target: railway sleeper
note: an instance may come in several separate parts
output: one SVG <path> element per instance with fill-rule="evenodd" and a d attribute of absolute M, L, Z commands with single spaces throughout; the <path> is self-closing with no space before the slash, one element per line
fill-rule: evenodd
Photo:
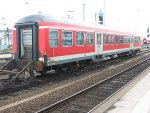
<path fill-rule="evenodd" d="M 18 85 L 26 85 L 30 83 L 34 83 L 33 82 L 37 81 L 33 75 L 33 63 L 34 63 L 33 61 L 29 61 L 21 59 L 19 60 L 13 59 L 6 64 L 0 69 L 0 91 L 8 90 L 9 89 L 14 88 Z"/>
<path fill-rule="evenodd" d="M 114 87 L 120 87 L 125 85 L 126 83 L 127 82 L 116 81 L 114 80 L 108 83 L 114 86 Z M 118 85 L 119 82 L 119 86 Z"/>
<path fill-rule="evenodd" d="M 112 94 L 110 93 L 114 92 L 115 89 L 109 90 L 105 89 L 103 90 L 98 90 L 97 92 L 101 94 L 104 93 Z"/>
<path fill-rule="evenodd" d="M 102 96 L 107 97 L 109 94 L 110 96 L 110 93 L 100 92 L 91 92 L 90 94 L 94 96 L 98 96 L 96 97 L 100 96 L 104 97 Z"/>
<path fill-rule="evenodd" d="M 120 85 L 124 85 L 130 80 L 123 81 L 125 80 L 113 80 L 113 83 L 119 83 Z"/>
<path fill-rule="evenodd" d="M 91 98 L 82 97 L 78 99 L 77 98 L 76 102 L 72 102 L 72 104 L 78 104 L 76 103 L 82 104 L 89 105 L 87 106 L 92 106 L 93 108 L 93 104 L 95 106 L 100 102 L 98 101 L 100 100 L 96 100 L 99 99 L 98 97 L 95 101 L 94 99 L 93 101 L 93 97 L 91 102 Z"/>
<path fill-rule="evenodd" d="M 74 105 L 72 106 L 76 106 L 80 108 L 81 107 L 82 107 L 85 108 L 83 107 L 88 108 L 93 108 L 93 104 L 95 103 L 91 104 L 93 103 L 86 103 L 88 102 L 84 103 L 75 102 L 70 104 Z"/>
<path fill-rule="evenodd" d="M 88 113 L 86 111 L 76 110 L 78 109 L 73 109 L 67 112 L 68 113 Z M 58 113 L 57 111 L 56 113 Z M 61 111 L 60 113 L 62 113 Z M 66 113 L 66 112 L 65 111 L 65 113 Z"/>
<path fill-rule="evenodd" d="M 96 96 L 89 94 L 84 97 L 90 99 L 92 98 L 92 100 L 97 102 L 98 101 L 102 101 L 106 98 L 104 97 Z"/>
<path fill-rule="evenodd" d="M 100 90 L 112 90 L 114 88 L 105 86 L 101 86 L 97 88 Z"/>
<path fill-rule="evenodd" d="M 87 113 L 87 111 L 93 108 L 93 106 L 89 106 L 84 104 L 75 103 L 77 104 L 73 104 L 73 108 L 71 105 L 70 107 L 70 111 L 76 111 L 78 113 Z"/>

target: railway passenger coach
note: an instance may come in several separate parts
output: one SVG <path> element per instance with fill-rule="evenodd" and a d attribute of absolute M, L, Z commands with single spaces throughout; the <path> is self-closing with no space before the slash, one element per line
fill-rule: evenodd
<path fill-rule="evenodd" d="M 31 15 L 23 18 L 18 21 L 15 26 L 13 32 L 13 50 L 15 59 L 22 59 L 31 60 L 35 61 L 35 68 L 37 72 L 45 71 L 49 69 L 54 70 L 61 70 L 66 71 L 84 64 L 88 62 L 99 62 L 109 57 L 112 58 L 116 56 L 121 56 L 135 54 L 140 51 L 141 46 L 140 43 L 140 37 L 137 35 L 130 32 L 123 31 L 110 28 L 99 25 L 88 24 L 62 19 L 55 18 L 50 16 L 41 14 Z"/>

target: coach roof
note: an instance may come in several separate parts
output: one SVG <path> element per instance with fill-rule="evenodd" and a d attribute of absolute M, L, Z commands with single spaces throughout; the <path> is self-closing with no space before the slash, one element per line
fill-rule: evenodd
<path fill-rule="evenodd" d="M 94 23 L 88 23 L 81 21 L 80 22 L 72 19 L 64 18 L 54 17 L 47 14 L 33 14 L 35 15 L 30 15 L 23 18 L 16 22 L 19 23 L 31 23 L 38 22 L 36 23 L 43 22 L 54 22 L 58 23 L 69 24 L 73 25 L 82 26 L 94 28 L 109 30 L 122 32 L 131 33 L 130 31 L 126 30 L 117 29 L 106 26 L 101 25 Z"/>

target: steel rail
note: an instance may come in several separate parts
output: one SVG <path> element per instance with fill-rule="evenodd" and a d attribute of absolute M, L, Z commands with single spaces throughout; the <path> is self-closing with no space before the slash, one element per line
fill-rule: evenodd
<path fill-rule="evenodd" d="M 123 70 L 120 72 L 108 78 L 93 85 L 89 87 L 74 94 L 66 98 L 64 98 L 64 99 L 59 101 L 44 108 L 36 112 L 37 113 L 43 113 L 49 110 L 50 109 L 58 108 L 56 107 L 58 106 L 63 103 L 64 103 L 69 100 L 73 100 L 71 99 L 74 98 L 82 93 L 86 92 L 86 91 L 91 89 L 92 88 L 96 87 L 96 86 L 105 82 L 121 74 L 122 73 L 127 71 L 133 68 L 138 65 L 139 65 L 144 62 L 150 59 L 149 57 L 148 59 L 146 59 L 128 68 L 124 70 Z M 112 96 L 111 94 L 107 99 L 105 99 L 102 103 L 104 102 Z M 117 91 L 121 90 L 122 87 L 118 90 Z M 133 79 L 128 82 L 130 83 Z M 96 108 L 95 106 L 94 109 Z M 89 111 L 90 112 L 93 110 Z"/>

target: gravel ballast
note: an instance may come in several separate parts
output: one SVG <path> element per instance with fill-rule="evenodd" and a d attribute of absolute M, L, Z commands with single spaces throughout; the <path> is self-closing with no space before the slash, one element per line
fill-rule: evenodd
<path fill-rule="evenodd" d="M 14 112 L 18 113 L 33 112 L 37 111 L 42 108 L 48 105 L 58 101 L 59 100 L 69 96 L 70 95 L 75 93 L 86 88 L 86 87 L 90 86 L 111 76 L 112 75 L 117 73 L 126 68 L 127 68 L 132 65 L 146 58 L 150 57 L 150 55 L 148 54 L 142 57 L 138 56 L 134 57 L 127 61 L 125 61 L 119 65 L 117 65 L 111 66 L 107 68 L 102 71 L 83 77 L 85 78 L 80 79 L 80 76 L 78 79 L 74 80 L 72 78 L 72 82 L 70 82 L 71 80 L 67 83 L 65 80 L 65 83 L 60 83 L 58 86 L 60 87 L 50 88 L 50 90 L 43 93 L 38 94 L 34 96 L 32 95 L 33 94 L 28 95 L 29 98 L 26 97 L 26 99 L 15 102 L 11 104 L 9 104 L 10 102 L 8 99 L 7 102 L 3 102 L 6 104 L 2 104 L 2 100 L 0 100 L 1 102 L 0 107 L 1 105 L 0 112 L 7 113 L 14 113 Z M 31 97 L 30 97 L 31 95 L 33 96 Z M 5 105 L 8 104 L 10 105 Z M 13 102 L 12 100 L 11 102 Z"/>

